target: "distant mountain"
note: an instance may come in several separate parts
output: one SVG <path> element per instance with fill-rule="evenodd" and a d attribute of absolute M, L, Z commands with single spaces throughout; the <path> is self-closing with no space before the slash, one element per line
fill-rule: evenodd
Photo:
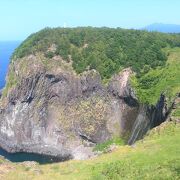
<path fill-rule="evenodd" d="M 180 25 L 170 24 L 156 23 L 149 25 L 141 29 L 144 29 L 150 31 L 155 31 L 167 33 L 180 33 Z"/>

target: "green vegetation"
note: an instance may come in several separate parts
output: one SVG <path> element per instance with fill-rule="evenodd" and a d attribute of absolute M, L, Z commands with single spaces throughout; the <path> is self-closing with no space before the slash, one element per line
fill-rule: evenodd
<path fill-rule="evenodd" d="M 106 152 L 111 145 L 124 145 L 124 143 L 123 139 L 122 139 L 118 137 L 116 138 L 114 138 L 103 143 L 98 144 L 94 147 L 94 151 L 99 151 Z"/>
<path fill-rule="evenodd" d="M 43 63 L 48 66 L 52 65 L 51 60 L 54 56 L 61 56 L 64 60 L 68 62 L 72 61 L 72 67 L 77 73 L 81 73 L 86 70 L 91 69 L 96 69 L 101 75 L 103 82 L 108 82 L 112 75 L 127 67 L 131 67 L 136 74 L 136 76 L 132 77 L 132 85 L 135 87 L 137 95 L 141 103 L 155 104 L 162 93 L 166 93 L 169 103 L 180 90 L 179 82 L 180 72 L 180 34 L 166 34 L 155 32 L 150 33 L 150 32 L 135 30 L 126 30 L 118 28 L 117 29 L 107 28 L 96 28 L 88 27 L 86 28 L 46 28 L 30 36 L 15 51 L 12 58 L 13 61 L 28 55 L 40 53 L 45 55 Z M 8 84 L 4 94 L 7 95 L 7 90 L 15 84 L 15 79 L 12 78 L 8 80 Z M 63 66 L 59 64 L 58 66 Z"/>
<path fill-rule="evenodd" d="M 32 35 L 26 40 L 21 45 L 13 54 L 12 60 L 15 61 L 28 55 L 37 53 L 44 54 L 45 58 L 42 63 L 48 67 L 52 65 L 51 58 L 60 55 L 64 60 L 68 62 L 72 60 L 72 65 L 76 72 L 80 73 L 88 69 L 96 69 L 100 73 L 102 78 L 105 82 L 115 73 L 126 67 L 131 67 L 137 74 L 131 78 L 131 82 L 140 101 L 144 103 L 155 104 L 162 93 L 168 98 L 168 102 L 172 101 L 176 94 L 180 92 L 180 35 L 167 34 L 163 34 L 155 32 L 150 33 L 143 31 L 103 28 L 89 28 L 57 28 L 53 29 L 47 28 L 39 32 Z M 180 160 L 179 156 L 180 152 L 180 124 L 172 122 L 168 122 L 154 129 L 142 140 L 136 143 L 133 147 L 127 146 L 120 146 L 125 143 L 119 138 L 114 138 L 104 143 L 96 145 L 93 151 L 99 151 L 106 152 L 111 145 L 115 144 L 119 147 L 112 152 L 84 161 L 69 161 L 61 163 L 42 165 L 36 164 L 31 167 L 21 164 L 17 164 L 6 162 L 0 158 L 0 172 L 4 172 L 0 177 L 7 180 L 14 179 L 37 179 L 41 180 L 48 179 L 94 179 L 102 180 L 111 179 L 139 179 L 159 179 L 180 179 Z M 102 116 L 106 111 L 106 102 L 102 99 L 97 99 L 90 101 L 83 101 L 77 105 L 78 120 L 86 134 L 91 134 L 97 132 L 95 127 L 103 126 L 106 119 Z M 10 88 L 17 84 L 17 80 L 12 70 L 9 72 L 7 85 L 3 92 L 3 96 L 6 96 Z M 65 121 L 63 114 L 63 110 L 58 109 L 57 112 L 61 115 L 59 120 L 64 126 L 71 121 Z M 173 112 L 173 118 L 180 117 L 180 104 L 178 103 L 176 108 Z M 22 69 L 26 72 L 27 64 L 24 64 Z M 92 119 L 100 119 L 95 122 Z"/>
<path fill-rule="evenodd" d="M 132 85 L 135 87 L 136 91 L 138 97 L 141 102 L 151 104 L 155 104 L 160 96 L 161 93 L 163 93 L 167 96 L 168 100 L 168 102 L 172 102 L 176 94 L 180 92 L 180 48 L 175 48 L 171 49 L 166 49 L 166 51 L 168 55 L 168 60 L 166 66 L 157 68 L 156 69 L 152 69 L 147 73 L 141 76 L 140 78 L 132 77 Z"/>
<path fill-rule="evenodd" d="M 162 48 L 169 47 L 175 47 L 180 46 L 180 35 L 174 35 L 158 33 L 155 32 L 151 33 L 145 31 L 131 30 L 104 28 L 94 28 L 89 27 L 85 28 L 46 28 L 37 33 L 33 34 L 22 43 L 19 48 L 17 48 L 13 55 L 13 60 L 23 57 L 30 54 L 34 54 L 38 52 L 43 52 L 47 58 L 52 58 L 53 56 L 60 55 L 64 60 L 68 61 L 73 60 L 73 67 L 77 73 L 81 73 L 87 69 L 96 69 L 101 75 L 103 79 L 109 79 L 114 73 L 118 72 L 123 68 L 127 67 L 131 67 L 136 72 L 138 76 L 147 72 L 152 68 L 165 65 L 167 57 Z"/>
<path fill-rule="evenodd" d="M 180 117 L 180 103 L 179 101 L 176 105 L 175 111 L 174 109 L 172 116 L 173 115 L 175 117 Z"/>
<path fill-rule="evenodd" d="M 180 105 L 179 108 L 174 111 L 173 116 L 176 117 L 180 117 Z"/>
<path fill-rule="evenodd" d="M 48 179 L 52 180 L 56 179 L 79 180 L 95 179 L 102 180 L 117 180 L 115 179 L 124 180 L 140 180 L 138 179 L 155 180 L 164 179 L 173 180 L 180 179 L 180 156 L 179 158 L 180 150 L 180 124 L 176 124 L 173 122 L 168 122 L 163 124 L 159 127 L 152 130 L 150 132 L 145 138 L 145 139 L 138 142 L 134 147 L 126 146 L 121 146 L 113 151 L 114 152 L 104 154 L 96 158 L 91 159 L 83 161 L 74 160 L 61 163 L 42 165 L 37 164 L 27 169 L 27 166 L 23 164 L 11 164 L 6 162 L 3 166 L 3 162 L 0 167 L 1 171 L 5 172 L 2 178 L 7 180 L 20 179 L 24 179 L 25 176 L 27 180 L 41 180 Z"/>
<path fill-rule="evenodd" d="M 9 71 L 8 78 L 8 82 L 7 80 L 6 86 L 3 91 L 3 97 L 6 97 L 10 88 L 11 88 L 17 84 L 17 80 L 14 72 L 13 71 Z"/>

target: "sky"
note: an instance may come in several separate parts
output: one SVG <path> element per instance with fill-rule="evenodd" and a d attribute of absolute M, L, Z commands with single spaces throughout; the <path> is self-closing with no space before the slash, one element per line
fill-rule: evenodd
<path fill-rule="evenodd" d="M 48 27 L 66 27 L 89 26 L 101 27 L 102 26 L 112 27 L 133 28 L 140 28 L 153 23 L 157 23 L 180 24 L 180 0 L 0 0 L 0 41 L 23 40 L 28 36 L 33 33 L 38 31 L 43 28 Z"/>

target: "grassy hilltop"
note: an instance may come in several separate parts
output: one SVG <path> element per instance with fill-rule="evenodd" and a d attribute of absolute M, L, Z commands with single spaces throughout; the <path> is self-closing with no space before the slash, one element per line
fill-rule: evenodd
<path fill-rule="evenodd" d="M 114 73 L 118 72 L 122 69 L 127 67 L 131 67 L 139 76 L 147 72 L 152 68 L 153 69 L 160 66 L 165 66 L 167 58 L 167 54 L 163 50 L 163 48 L 168 47 L 180 47 L 180 35 L 174 35 L 158 33 L 150 33 L 145 31 L 117 29 L 107 28 L 94 28 L 88 27 L 86 28 L 46 28 L 30 36 L 23 42 L 19 48 L 17 48 L 13 55 L 13 60 L 32 54 L 36 54 L 38 52 L 43 52 L 47 58 L 51 59 L 53 57 L 59 55 L 66 61 L 73 61 L 73 67 L 77 73 L 81 73 L 87 69 L 96 69 L 101 75 L 102 79 L 109 79 Z"/>
<path fill-rule="evenodd" d="M 179 92 L 179 86 L 180 82 L 179 78 L 180 66 L 179 58 L 180 52 L 180 34 L 166 34 L 154 32 L 150 32 L 135 30 L 128 30 L 117 28 L 118 29 L 106 28 L 94 28 L 89 27 L 85 28 L 46 28 L 28 37 L 15 51 L 12 57 L 12 61 L 15 62 L 28 56 L 34 54 L 38 57 L 39 53 L 44 54 L 43 63 L 50 67 L 53 57 L 59 56 L 68 63 L 72 62 L 72 67 L 78 74 L 89 69 L 96 69 L 100 74 L 102 79 L 106 84 L 113 74 L 117 73 L 124 68 L 131 67 L 136 75 L 132 79 L 132 84 L 135 89 L 140 102 L 151 104 L 155 104 L 157 101 L 161 93 L 165 93 L 170 101 L 174 98 L 175 94 Z M 7 95 L 8 89 L 15 85 L 19 81 L 15 77 L 14 72 L 10 70 L 6 88 L 3 94 Z M 21 65 L 23 69 L 27 69 L 26 65 Z"/>

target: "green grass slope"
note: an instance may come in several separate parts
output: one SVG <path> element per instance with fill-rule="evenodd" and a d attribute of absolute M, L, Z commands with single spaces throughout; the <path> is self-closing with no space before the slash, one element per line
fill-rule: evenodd
<path fill-rule="evenodd" d="M 136 93 L 140 101 L 144 103 L 152 104 L 156 104 L 156 103 L 159 98 L 161 93 L 165 94 L 168 100 L 168 102 L 172 102 L 175 97 L 176 94 L 180 92 L 180 48 L 168 48 L 164 50 L 168 55 L 168 60 L 165 66 L 163 67 L 159 67 L 155 69 L 152 69 L 147 73 L 141 76 L 140 78 L 132 77 L 132 84 L 134 87 L 136 91 Z"/>

